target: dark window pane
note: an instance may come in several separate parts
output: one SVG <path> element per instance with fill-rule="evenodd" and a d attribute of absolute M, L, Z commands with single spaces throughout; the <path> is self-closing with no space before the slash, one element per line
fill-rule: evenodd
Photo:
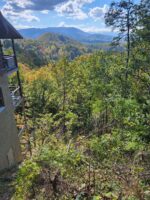
<path fill-rule="evenodd" d="M 3 107 L 4 106 L 4 102 L 2 90 L 0 87 L 0 107 Z"/>

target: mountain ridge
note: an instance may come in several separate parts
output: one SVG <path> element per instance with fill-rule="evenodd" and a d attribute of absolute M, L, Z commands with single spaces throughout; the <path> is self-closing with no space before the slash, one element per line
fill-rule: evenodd
<path fill-rule="evenodd" d="M 62 34 L 63 35 L 71 38 L 72 39 L 76 40 L 81 43 L 90 44 L 102 43 L 109 42 L 109 43 L 112 41 L 113 37 L 114 36 L 102 34 L 96 33 L 95 34 L 93 33 L 85 32 L 79 29 L 72 27 L 49 27 L 47 28 L 35 28 L 21 29 L 18 31 L 22 34 L 24 38 L 31 39 L 36 39 L 40 37 L 42 35 L 46 33 Z"/>

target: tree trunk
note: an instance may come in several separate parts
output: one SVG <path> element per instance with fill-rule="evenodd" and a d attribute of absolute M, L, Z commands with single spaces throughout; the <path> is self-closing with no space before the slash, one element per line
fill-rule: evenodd
<path fill-rule="evenodd" d="M 66 68 L 64 65 L 64 74 L 63 89 L 63 126 L 62 131 L 64 135 L 66 131 L 66 124 L 65 126 L 66 122 L 66 112 L 65 114 L 66 108 Z"/>
<path fill-rule="evenodd" d="M 130 37 L 130 0 L 129 1 L 129 7 L 127 11 L 127 57 L 126 72 L 126 82 L 128 78 L 128 72 L 130 57 L 131 44 Z"/>

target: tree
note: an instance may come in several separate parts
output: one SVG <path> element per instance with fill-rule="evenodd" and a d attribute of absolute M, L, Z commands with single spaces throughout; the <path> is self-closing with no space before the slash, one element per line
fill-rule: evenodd
<path fill-rule="evenodd" d="M 150 1 L 148 0 L 145 0 L 141 1 L 141 2 L 139 6 L 138 13 L 139 17 L 138 26 L 139 27 L 141 28 L 138 28 L 136 34 L 137 32 L 137 34 L 143 42 L 144 41 L 150 43 Z"/>
<path fill-rule="evenodd" d="M 118 31 L 119 31 L 118 36 L 114 38 L 114 44 L 118 46 L 119 42 L 125 39 L 127 42 L 127 67 L 128 68 L 131 51 L 131 44 L 132 36 L 132 32 L 135 28 L 136 22 L 136 6 L 133 2 L 132 0 L 122 0 L 119 2 L 112 2 L 109 9 L 105 16 L 105 21 L 106 25 L 110 26 Z M 127 79 L 128 70 L 129 69 L 127 69 L 126 73 L 126 77 Z"/>
<path fill-rule="evenodd" d="M 148 0 L 142 0 L 138 7 L 137 8 L 138 19 L 137 21 L 135 33 L 135 40 L 134 42 L 136 47 L 139 43 L 142 44 L 144 42 L 146 44 L 150 43 L 150 1 Z"/>

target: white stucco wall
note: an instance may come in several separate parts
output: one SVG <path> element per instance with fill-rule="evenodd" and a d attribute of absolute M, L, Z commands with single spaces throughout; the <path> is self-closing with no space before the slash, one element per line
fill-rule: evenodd
<path fill-rule="evenodd" d="M 9 90 L 8 86 L 8 82 L 7 75 L 5 74 L 1 75 L 0 73 L 0 86 L 2 90 L 4 99 L 5 107 L 2 109 L 0 109 L 0 171 L 7 168 L 11 167 L 11 166 L 16 164 L 21 161 L 21 153 L 19 140 L 18 135 L 18 131 L 16 126 L 16 122 L 15 122 L 13 106 L 12 101 Z"/>

